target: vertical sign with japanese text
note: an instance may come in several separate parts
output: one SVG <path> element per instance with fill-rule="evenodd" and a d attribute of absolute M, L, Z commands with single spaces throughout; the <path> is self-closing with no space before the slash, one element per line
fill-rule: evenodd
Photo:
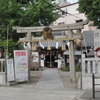
<path fill-rule="evenodd" d="M 96 50 L 99 46 L 100 48 L 100 29 L 96 29 L 94 32 L 94 50 Z"/>
<path fill-rule="evenodd" d="M 27 51 L 25 50 L 14 50 L 14 57 L 15 71 L 15 78 L 17 82 L 29 81 L 28 80 L 28 61 L 27 57 L 28 59 L 27 55 Z"/>
<path fill-rule="evenodd" d="M 13 59 L 7 59 L 7 81 L 14 81 L 14 68 L 13 63 Z"/>

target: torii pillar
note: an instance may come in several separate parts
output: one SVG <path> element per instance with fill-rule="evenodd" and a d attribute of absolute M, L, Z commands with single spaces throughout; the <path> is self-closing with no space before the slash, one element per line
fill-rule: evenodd
<path fill-rule="evenodd" d="M 76 82 L 75 81 L 76 75 L 75 66 L 74 51 L 74 40 L 80 38 L 78 37 L 73 37 L 73 33 L 72 30 L 76 30 L 83 29 L 84 25 L 86 25 L 88 22 L 88 20 L 85 20 L 84 22 L 69 24 L 63 25 L 49 26 L 52 30 L 56 31 L 57 30 L 65 30 L 66 31 L 67 29 L 68 33 L 68 37 L 59 37 L 61 38 L 54 37 L 54 41 L 61 40 L 69 40 L 70 44 L 69 49 L 69 55 L 70 63 L 69 61 L 70 65 L 70 78 L 72 83 Z M 32 41 L 31 41 L 31 37 L 30 33 L 33 32 L 43 32 L 44 27 L 45 27 L 47 26 L 42 26 L 40 27 L 13 27 L 13 29 L 17 30 L 17 33 L 28 33 L 28 37 L 27 38 L 23 38 L 18 41 L 21 42 L 29 42 L 27 41 L 33 42 L 36 41 L 34 42 L 38 41 L 36 42 L 40 41 L 42 41 L 45 40 L 41 37 L 42 38 L 38 37 L 40 38 L 36 37 L 34 38 L 33 36 Z M 30 66 L 27 67 L 30 68 Z M 30 74 L 29 76 L 30 79 Z M 28 72 L 30 73 L 30 71 Z"/>
<path fill-rule="evenodd" d="M 70 45 L 69 46 L 69 55 L 70 69 L 70 78 L 72 83 L 76 82 L 75 81 L 76 75 L 75 67 L 75 63 L 74 50 L 74 41 L 73 40 L 69 40 Z M 73 36 L 72 30 L 68 30 L 68 38 L 72 38 Z"/>
<path fill-rule="evenodd" d="M 31 48 L 29 48 L 28 44 L 27 44 L 27 52 L 29 53 L 27 55 L 28 55 L 28 82 L 30 82 L 30 66 L 31 66 L 30 61 L 31 61 Z M 32 40 L 31 32 L 27 32 L 27 40 L 30 41 Z M 30 44 L 31 45 L 31 43 Z M 31 47 L 32 47 L 32 46 Z"/>

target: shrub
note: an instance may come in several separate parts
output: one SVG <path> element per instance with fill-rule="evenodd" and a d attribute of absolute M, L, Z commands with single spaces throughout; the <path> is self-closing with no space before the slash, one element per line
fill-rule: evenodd
<path fill-rule="evenodd" d="M 61 71 L 70 71 L 70 68 L 68 67 L 65 67 L 61 68 Z M 81 71 L 81 68 L 77 67 L 79 68 L 76 68 L 76 71 Z"/>
<path fill-rule="evenodd" d="M 69 67 L 62 67 L 61 70 L 64 71 L 70 71 Z"/>
<path fill-rule="evenodd" d="M 81 71 L 81 68 L 76 68 L 76 71 Z"/>

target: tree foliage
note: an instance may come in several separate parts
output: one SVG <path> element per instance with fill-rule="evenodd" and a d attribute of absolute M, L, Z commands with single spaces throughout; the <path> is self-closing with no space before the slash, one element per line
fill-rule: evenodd
<path fill-rule="evenodd" d="M 78 4 L 79 2 L 79 5 L 78 10 L 83 13 L 85 13 L 85 14 L 90 21 L 94 21 L 93 22 L 94 25 L 99 27 L 100 29 L 100 0 L 79 0 Z"/>
<path fill-rule="evenodd" d="M 56 12 L 54 12 L 54 7 L 50 5 L 42 0 L 38 0 L 38 3 L 34 2 L 36 0 L 0 0 L 0 40 L 6 40 L 8 35 L 8 39 L 12 39 L 13 42 L 17 42 L 19 38 L 20 36 L 20 38 L 25 36 L 25 34 L 20 34 L 16 33 L 16 31 L 11 28 L 14 26 L 26 27 L 35 26 L 39 26 L 43 25 L 45 26 L 49 25 L 59 17 L 58 13 Z M 46 1 L 50 3 L 51 3 L 51 0 L 44 0 Z"/>
<path fill-rule="evenodd" d="M 8 39 L 10 40 L 3 40 L 5 41 L 0 40 L 0 51 L 2 51 L 2 56 L 4 59 L 6 52 L 7 52 L 9 56 L 12 56 L 13 54 L 13 50 L 15 49 L 19 50 L 17 49 L 23 49 L 23 47 L 20 43 L 18 46 L 15 42 L 14 43 L 12 39 Z"/>
<path fill-rule="evenodd" d="M 57 13 L 58 12 L 53 12 L 54 8 L 54 7 L 48 4 L 42 0 L 38 0 L 38 1 L 37 5 L 34 1 L 34 0 L 7 0 L 3 1 L 5 0 L 0 0 L 0 36 L 1 34 L 0 38 L 5 39 L 6 39 L 7 35 L 7 27 L 9 31 L 8 32 L 9 38 L 11 38 L 15 41 L 17 41 L 19 37 L 24 36 L 21 34 L 16 34 L 16 33 L 12 28 L 12 26 L 18 26 L 27 27 L 34 26 L 49 25 L 59 17 Z M 49 0 L 45 0 L 48 1 L 50 4 L 50 1 Z M 22 2 L 24 1 L 24 3 Z"/>

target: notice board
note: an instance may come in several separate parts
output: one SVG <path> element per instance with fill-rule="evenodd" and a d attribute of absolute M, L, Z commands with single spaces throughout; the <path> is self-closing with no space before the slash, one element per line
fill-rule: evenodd
<path fill-rule="evenodd" d="M 13 63 L 13 59 L 7 59 L 7 81 L 14 81 L 15 80 L 14 75 L 14 68 Z"/>
<path fill-rule="evenodd" d="M 15 79 L 17 82 L 21 82 L 28 81 L 28 60 L 27 51 L 25 50 L 14 50 L 14 57 L 15 71 Z"/>

